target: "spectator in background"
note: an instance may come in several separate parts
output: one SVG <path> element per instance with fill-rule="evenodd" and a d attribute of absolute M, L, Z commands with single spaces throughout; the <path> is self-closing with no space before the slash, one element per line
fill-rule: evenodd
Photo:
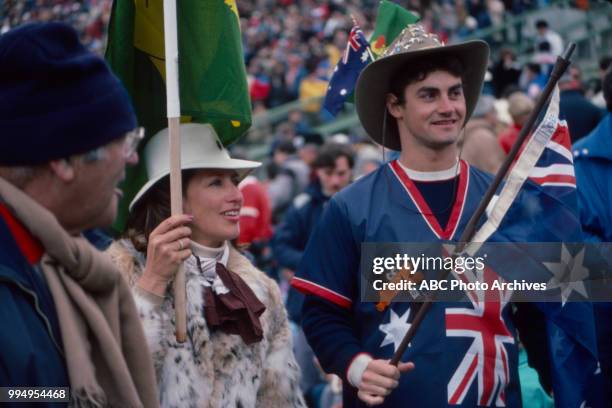
<path fill-rule="evenodd" d="M 521 92 L 514 92 L 508 99 L 508 111 L 513 121 L 511 126 L 499 135 L 499 143 L 506 155 L 508 154 L 517 138 L 522 128 L 534 107 L 534 102 L 525 94 Z"/>
<path fill-rule="evenodd" d="M 297 196 L 286 213 L 274 236 L 272 243 L 273 252 L 283 272 L 284 279 L 290 281 L 301 260 L 304 250 L 313 230 L 321 216 L 324 207 L 332 196 L 350 183 L 352 178 L 353 152 L 349 146 L 332 143 L 328 143 L 321 148 L 313 164 L 318 179 L 310 184 L 304 193 Z M 319 398 L 315 395 L 321 389 L 320 384 L 324 383 L 320 377 L 319 370 L 313 365 L 314 355 L 304 338 L 303 333 L 299 327 L 301 322 L 301 310 L 304 296 L 290 287 L 286 303 L 290 321 L 295 322 L 294 335 L 296 346 L 300 345 L 295 351 L 296 357 L 302 369 L 303 374 L 302 389 L 308 400 L 314 402 Z"/>
<path fill-rule="evenodd" d="M 518 86 L 519 79 L 521 75 L 521 67 L 516 60 L 514 52 L 508 48 L 500 50 L 499 60 L 495 64 L 492 70 L 493 80 L 493 85 L 495 93 L 495 97 L 499 98 L 503 96 L 509 88 Z"/>
<path fill-rule="evenodd" d="M 280 61 L 275 61 L 272 66 L 269 78 L 270 88 L 266 104 L 269 109 L 287 103 L 292 99 L 286 83 L 285 70 L 285 64 Z"/>
<path fill-rule="evenodd" d="M 367 139 L 360 140 L 356 146 L 356 155 L 354 177 L 355 180 L 366 175 L 375 170 L 383 163 L 383 155 L 381 147 L 372 143 L 367 137 Z"/>
<path fill-rule="evenodd" d="M 270 180 L 268 183 L 268 193 L 271 200 L 273 224 L 276 224 L 293 199 L 304 190 L 309 183 L 310 177 L 310 167 L 298 158 L 296 154 L 297 150 L 293 142 L 287 140 L 279 143 L 274 150 L 272 160 L 268 166 L 269 176 Z"/>
<path fill-rule="evenodd" d="M 240 234 L 238 240 L 238 244 L 254 245 L 252 244 L 260 245 L 268 241 L 272 237 L 271 218 L 271 208 L 266 189 L 258 179 L 254 175 L 249 175 L 240 182 L 238 187 L 243 196 L 243 205 L 240 212 Z"/>
<path fill-rule="evenodd" d="M 574 67 L 570 67 L 559 81 L 560 95 L 560 117 L 566 120 L 569 128 L 572 144 L 585 136 L 595 128 L 603 116 L 604 112 L 591 103 L 583 94 L 581 84 L 577 78 L 576 70 L 572 71 Z"/>
<path fill-rule="evenodd" d="M 302 137 L 302 135 L 297 136 L 294 143 L 297 147 L 297 153 L 300 160 L 308 166 L 310 170 L 309 182 L 314 182 L 317 178 L 316 172 L 313 166 L 319 152 L 319 150 L 324 141 L 321 135 L 317 133 L 305 133 Z"/>
<path fill-rule="evenodd" d="M 336 193 L 349 184 L 352 179 L 352 170 L 354 162 L 352 150 L 349 146 L 331 143 L 321 148 L 313 164 L 316 173 L 317 179 L 309 185 L 305 192 L 296 197 L 284 216 L 282 222 L 276 230 L 272 244 L 273 250 L 280 266 L 289 270 L 289 277 L 291 277 L 301 261 L 302 254 L 312 231 L 321 215 L 325 203 Z M 301 313 L 301 298 L 297 305 L 292 304 L 288 301 L 288 308 L 290 319 L 295 322 L 299 322 Z M 297 295 L 296 291 L 292 289 L 290 290 Z"/>
<path fill-rule="evenodd" d="M 307 134 L 311 133 L 311 127 L 304 118 L 303 114 L 300 109 L 295 109 L 289 112 L 288 118 L 288 122 L 293 128 L 294 134 Z"/>
<path fill-rule="evenodd" d="M 550 52 L 555 56 L 561 55 L 564 50 L 564 46 L 563 41 L 560 35 L 556 32 L 550 29 L 547 21 L 542 19 L 536 21 L 535 25 L 537 33 L 535 39 L 535 48 L 539 50 L 539 45 L 544 42 L 548 42 L 550 45 Z"/>
<path fill-rule="evenodd" d="M 609 67 L 603 79 L 603 94 L 606 102 L 607 112 L 605 116 L 598 125 L 590 134 L 574 144 L 574 157 L 580 216 L 586 240 L 597 242 L 612 242 L 612 184 L 610 180 L 612 176 L 612 67 Z M 600 363 L 604 378 L 608 401 L 612 401 L 612 344 L 609 340 L 612 336 L 612 304 L 596 302 L 594 305 Z"/>
<path fill-rule="evenodd" d="M 520 80 L 521 89 L 531 98 L 535 100 L 543 90 L 547 82 L 547 78 L 546 74 L 542 72 L 542 68 L 539 64 L 532 62 L 525 64 Z"/>
<path fill-rule="evenodd" d="M 499 144 L 497 136 L 497 129 L 499 123 L 495 106 L 495 99 L 487 95 L 481 95 L 470 119 L 465 126 L 463 134 L 459 141 L 460 154 L 462 158 L 472 165 L 491 174 L 495 174 L 499 168 L 504 158 L 504 154 Z"/>
<path fill-rule="evenodd" d="M 324 97 L 328 87 L 327 73 L 323 67 L 319 66 L 319 60 L 316 58 L 312 58 L 306 62 L 306 68 L 307 74 L 301 82 L 299 89 L 299 99 L 302 103 L 302 109 L 308 122 L 312 125 L 318 124 L 320 120 L 319 116 L 321 108 L 321 99 Z"/>
<path fill-rule="evenodd" d="M 287 86 L 289 94 L 292 100 L 298 99 L 299 91 L 302 79 L 306 76 L 306 69 L 304 66 L 304 57 L 298 52 L 294 51 L 290 51 L 286 58 L 287 60 L 287 67 L 285 73 L 285 82 Z"/>
<path fill-rule="evenodd" d="M 600 80 L 602 84 L 605 75 L 612 62 L 612 56 L 606 56 L 599 59 Z M 603 87 L 592 97 L 591 102 L 599 108 L 604 109 L 606 108 L 606 104 L 605 99 L 603 93 Z"/>
<path fill-rule="evenodd" d="M 549 76 L 556 61 L 557 57 L 551 53 L 551 46 L 548 41 L 544 41 L 538 44 L 536 52 L 532 58 L 532 62 L 539 64 L 544 75 Z"/>

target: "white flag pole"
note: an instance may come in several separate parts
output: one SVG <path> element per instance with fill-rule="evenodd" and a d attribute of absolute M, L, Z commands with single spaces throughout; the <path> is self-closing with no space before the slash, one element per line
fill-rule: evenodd
<path fill-rule="evenodd" d="M 166 77 L 167 111 L 169 133 L 170 159 L 171 212 L 173 216 L 182 212 L 181 150 L 180 139 L 180 107 L 178 73 L 178 52 L 177 23 L 176 0 L 163 0 L 164 12 L 165 63 Z M 181 343 L 186 341 L 185 277 L 184 267 L 182 263 L 174 279 L 174 290 L 176 333 L 176 340 Z"/>

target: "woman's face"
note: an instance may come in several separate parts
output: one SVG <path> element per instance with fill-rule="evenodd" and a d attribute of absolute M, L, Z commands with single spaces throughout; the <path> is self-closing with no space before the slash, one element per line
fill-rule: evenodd
<path fill-rule="evenodd" d="M 219 170 L 207 169 L 198 171 L 188 182 L 184 204 L 185 213 L 193 215 L 194 220 L 191 226 L 192 230 L 192 240 L 205 246 L 218 247 L 226 240 L 235 239 L 239 234 L 239 215 L 243 200 L 242 195 L 238 188 L 238 173 L 233 170 Z"/>

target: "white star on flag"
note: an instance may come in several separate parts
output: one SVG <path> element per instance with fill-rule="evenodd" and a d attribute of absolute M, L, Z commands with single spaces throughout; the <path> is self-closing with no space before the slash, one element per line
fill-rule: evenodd
<path fill-rule="evenodd" d="M 369 56 L 367 50 L 363 52 L 361 56 L 361 61 L 365 63 L 368 60 Z"/>
<path fill-rule="evenodd" d="M 393 309 L 390 309 L 390 319 L 389 323 L 379 325 L 379 330 L 386 334 L 380 347 L 383 347 L 390 344 L 394 344 L 394 350 L 396 352 L 411 324 L 407 322 L 410 312 L 410 308 L 408 308 L 400 318 Z"/>
<path fill-rule="evenodd" d="M 579 293 L 584 297 L 588 297 L 583 281 L 589 276 L 589 272 L 587 268 L 583 266 L 585 251 L 584 246 L 574 258 L 570 253 L 564 243 L 562 245 L 561 254 L 561 258 L 560 262 L 545 262 L 544 265 L 551 271 L 552 275 L 551 279 L 547 284 L 548 289 L 560 288 L 563 307 L 574 290 Z"/>
<path fill-rule="evenodd" d="M 343 89 L 340 91 L 340 95 L 341 95 L 343 96 L 347 94 L 347 90 L 345 89 Z"/>

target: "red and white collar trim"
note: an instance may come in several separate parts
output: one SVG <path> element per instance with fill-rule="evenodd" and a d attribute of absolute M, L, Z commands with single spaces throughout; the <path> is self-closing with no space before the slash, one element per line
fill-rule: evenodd
<path fill-rule="evenodd" d="M 429 206 L 412 180 L 396 159 L 388 164 L 390 168 L 399 181 L 433 233 L 440 239 L 447 240 L 451 240 L 455 233 L 462 215 L 467 196 L 469 181 L 469 166 L 463 159 L 459 163 L 459 179 L 456 197 L 450 216 L 445 229 L 442 229 L 438 221 Z M 449 170 L 443 171 L 434 173 L 443 173 Z"/>
<path fill-rule="evenodd" d="M 451 168 L 445 170 L 429 172 L 419 171 L 410 169 L 397 160 L 397 164 L 401 167 L 410 179 L 414 181 L 424 182 L 433 181 L 444 181 L 452 179 L 456 177 L 457 173 L 458 166 L 458 162 L 454 164 Z"/>

